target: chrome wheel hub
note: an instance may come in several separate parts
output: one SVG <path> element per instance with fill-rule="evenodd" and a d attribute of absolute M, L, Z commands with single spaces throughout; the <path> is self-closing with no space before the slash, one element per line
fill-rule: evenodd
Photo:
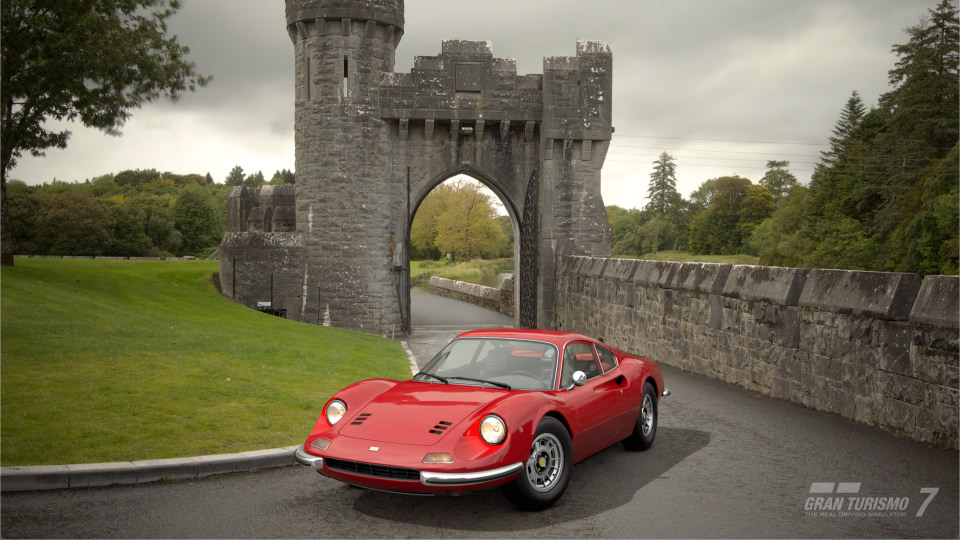
<path fill-rule="evenodd" d="M 530 455 L 525 466 L 525 471 L 530 484 L 537 492 L 546 492 L 550 490 L 557 484 L 563 469 L 563 448 L 556 436 L 549 433 L 544 433 L 537 437 L 532 444 Z"/>
<path fill-rule="evenodd" d="M 642 432 L 645 437 L 649 436 L 653 428 L 654 422 L 654 407 L 652 399 L 649 395 L 645 395 L 642 402 L 641 413 L 640 411 L 641 428 Z"/>

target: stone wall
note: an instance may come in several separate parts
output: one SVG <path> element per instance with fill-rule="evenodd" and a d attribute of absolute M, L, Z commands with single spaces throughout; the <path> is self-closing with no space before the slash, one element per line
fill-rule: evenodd
<path fill-rule="evenodd" d="M 514 296 L 512 279 L 506 279 L 500 289 L 438 277 L 430 277 L 429 290 L 431 294 L 451 298 L 503 313 L 509 316 L 513 315 Z"/>
<path fill-rule="evenodd" d="M 614 347 L 689 371 L 720 379 L 760 393 L 836 414 L 922 442 L 958 449 L 958 304 L 960 280 L 957 276 L 929 276 L 922 280 L 915 274 L 646 261 L 568 256 L 560 272 L 555 327 L 599 337 Z"/>
<path fill-rule="evenodd" d="M 254 309 L 259 302 L 272 302 L 272 307 L 287 310 L 287 319 L 301 320 L 303 293 L 303 261 L 304 257 L 302 240 L 299 233 L 227 232 L 220 246 L 219 269 L 222 294 Z M 320 323 L 324 321 L 311 320 L 304 322 Z"/>

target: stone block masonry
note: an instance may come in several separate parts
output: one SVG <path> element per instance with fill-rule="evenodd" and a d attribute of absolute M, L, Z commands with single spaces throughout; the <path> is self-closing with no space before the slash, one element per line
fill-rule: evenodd
<path fill-rule="evenodd" d="M 832 413 L 918 441 L 958 449 L 958 376 L 960 280 L 957 276 L 920 276 L 913 274 L 629 260 L 568 256 L 557 278 L 556 328 L 599 337 L 616 348 L 819 410 Z"/>
<path fill-rule="evenodd" d="M 293 46 L 293 64 L 296 186 L 267 186 L 257 194 L 241 187 L 230 194 L 228 235 L 223 243 L 230 256 L 221 256 L 221 279 L 224 284 L 231 280 L 232 262 L 299 281 L 300 307 L 287 313 L 292 318 L 380 334 L 385 327 L 410 331 L 409 231 L 415 211 L 428 193 L 440 183 L 459 174 L 470 175 L 494 191 L 503 201 L 515 228 L 518 287 L 514 290 L 517 326 L 546 327 L 553 323 L 557 246 L 574 255 L 608 256 L 612 238 L 601 195 L 600 175 L 612 135 L 613 54 L 603 42 L 577 41 L 575 57 L 545 57 L 542 74 L 518 74 L 515 60 L 495 57 L 490 41 L 443 40 L 437 56 L 417 56 L 409 73 L 394 73 L 396 48 L 405 32 L 404 0 L 285 0 L 286 30 Z M 301 239 L 292 251 L 282 246 L 272 255 L 266 247 L 227 246 L 240 241 L 234 234 L 284 234 L 293 232 Z M 249 292 L 237 285 L 245 301 Z"/>
<path fill-rule="evenodd" d="M 446 297 L 465 302 L 512 316 L 514 312 L 514 306 L 513 283 L 512 279 L 505 280 L 500 289 L 438 277 L 431 277 L 429 283 L 429 290 L 431 294 Z"/>

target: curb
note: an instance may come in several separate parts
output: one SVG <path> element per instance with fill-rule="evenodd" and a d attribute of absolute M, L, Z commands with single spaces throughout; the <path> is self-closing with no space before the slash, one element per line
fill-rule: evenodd
<path fill-rule="evenodd" d="M 410 365 L 411 373 L 415 376 L 420 370 L 415 356 L 411 349 L 408 346 L 406 342 L 401 340 L 400 343 L 405 351 L 407 355 Z"/>
<path fill-rule="evenodd" d="M 256 471 L 295 465 L 294 452 L 300 445 L 286 447 L 229 454 L 222 454 L 193 457 L 121 462 L 64 465 L 14 466 L 0 468 L 0 492 L 10 492 L 153 483 L 164 480 L 180 480 L 199 479 L 214 475 Z M 416 358 L 404 340 L 400 342 L 407 355 L 412 375 L 419 371 Z"/>
<path fill-rule="evenodd" d="M 141 484 L 166 480 L 199 479 L 214 475 L 254 471 L 295 465 L 294 452 L 300 445 L 255 451 L 194 457 L 124 462 L 34 466 L 16 466 L 0 468 L 0 491 L 5 492 L 62 489 L 119 485 Z"/>

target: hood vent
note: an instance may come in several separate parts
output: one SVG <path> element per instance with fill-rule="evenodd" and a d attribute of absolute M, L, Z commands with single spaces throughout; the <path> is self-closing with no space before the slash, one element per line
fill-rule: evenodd
<path fill-rule="evenodd" d="M 436 425 L 435 425 L 433 429 L 429 430 L 429 433 L 434 434 L 443 434 L 448 427 L 452 425 L 452 422 L 441 421 Z"/>
<path fill-rule="evenodd" d="M 370 413 L 364 413 L 357 416 L 351 423 L 351 425 L 362 425 L 364 421 L 368 419 L 371 415 Z"/>

